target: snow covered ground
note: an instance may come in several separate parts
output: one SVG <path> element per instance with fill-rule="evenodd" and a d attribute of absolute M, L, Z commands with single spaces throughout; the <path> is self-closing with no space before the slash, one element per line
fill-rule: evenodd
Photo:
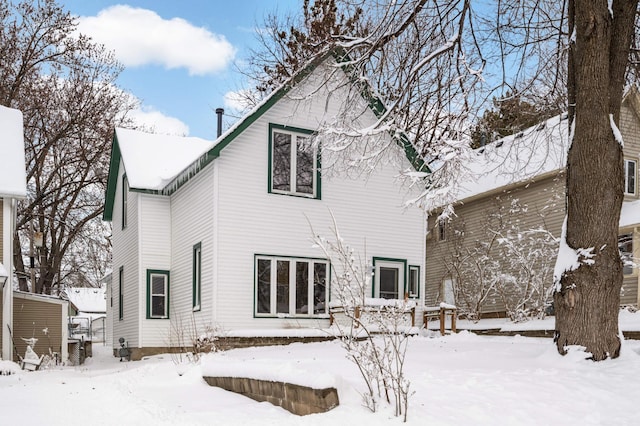
<path fill-rule="evenodd" d="M 354 364 L 347 360 L 339 342 L 328 342 L 232 350 L 208 355 L 204 364 L 225 364 L 231 370 L 265 368 L 274 376 L 295 374 L 302 383 L 311 383 L 320 376 L 331 376 L 338 389 L 341 405 L 328 413 L 299 417 L 268 403 L 258 403 L 242 396 L 208 386 L 202 379 L 202 365 L 193 365 L 180 377 L 170 355 L 155 356 L 138 362 L 119 362 L 106 347 L 97 346 L 85 365 L 77 367 L 60 367 L 31 373 L 19 371 L 14 375 L 0 376 L 0 425 L 65 425 L 78 423 L 92 425 L 361 425 L 401 424 L 388 407 L 374 414 L 361 405 L 360 393 L 365 388 Z M 515 337 L 489 337 L 463 332 L 457 335 L 441 337 L 434 334 L 413 337 L 410 341 L 406 369 L 414 393 L 410 399 L 408 424 L 417 425 L 628 425 L 637 424 L 640 389 L 640 341 L 625 341 L 621 358 L 600 363 L 583 360 L 584 353 L 572 350 L 565 358 L 558 355 L 550 339 Z"/>

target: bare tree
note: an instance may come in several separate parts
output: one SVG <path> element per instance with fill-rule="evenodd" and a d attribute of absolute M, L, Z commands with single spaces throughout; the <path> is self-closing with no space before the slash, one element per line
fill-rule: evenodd
<path fill-rule="evenodd" d="M 352 99 L 345 99 L 343 114 L 319 133 L 325 147 L 333 145 L 351 154 L 360 153 L 361 163 L 350 161 L 353 165 L 370 164 L 374 156 L 384 156 L 385 146 L 376 146 L 372 135 L 381 132 L 409 134 L 414 144 L 432 166 L 422 200 L 425 207 L 447 201 L 447 188 L 453 187 L 469 141 L 470 118 L 476 116 L 492 93 L 535 94 L 540 98 L 551 97 L 566 90 L 568 109 L 575 129 L 568 158 L 567 185 L 567 229 L 561 245 L 579 253 L 593 255 L 574 268 L 559 257 L 556 302 L 556 340 L 559 352 L 564 354 L 566 345 L 582 344 L 598 360 L 618 356 L 620 348 L 617 323 L 619 292 L 622 282 L 622 265 L 617 248 L 618 219 L 623 196 L 622 151 L 617 129 L 625 79 L 636 77 L 637 49 L 631 49 L 638 12 L 638 0 L 584 1 L 580 0 L 527 2 L 511 0 L 479 5 L 468 0 L 433 2 L 423 0 L 381 1 L 349 1 L 366 10 L 367 34 L 363 37 L 333 35 L 327 49 L 338 47 L 345 53 L 338 57 L 339 66 L 351 74 Z M 359 129 L 349 105 L 364 94 L 370 100 L 379 120 L 374 126 Z M 413 180 L 427 177 L 426 172 L 406 174 Z"/>
<path fill-rule="evenodd" d="M 112 132 L 115 125 L 123 122 L 126 112 L 131 106 L 128 97 L 114 85 L 121 68 L 111 54 L 85 37 L 76 33 L 77 20 L 53 0 L 23 1 L 15 4 L 6 0 L 0 0 L 0 104 L 22 110 L 24 116 L 28 198 L 19 204 L 16 235 L 14 239 L 14 258 L 21 290 L 27 290 L 30 264 L 25 265 L 33 232 L 43 233 L 43 244 L 36 254 L 37 278 L 31 284 L 33 292 L 50 293 L 52 286 L 70 273 L 82 273 L 87 281 L 97 284 L 79 265 L 86 264 L 88 251 L 100 262 L 107 260 L 109 244 L 106 231 L 99 223 L 102 210 Z"/>
<path fill-rule="evenodd" d="M 560 246 L 575 254 L 575 259 L 559 257 L 556 269 L 557 284 L 555 297 L 556 313 L 556 330 L 555 339 L 559 352 L 564 354 L 568 345 L 583 345 L 595 361 L 617 357 L 620 352 L 618 316 L 623 273 L 618 244 L 618 230 L 624 183 L 622 140 L 618 128 L 622 99 L 638 7 L 638 0 L 614 0 L 607 2 L 568 0 L 568 23 L 570 38 L 568 66 L 568 93 L 573 132 L 567 163 L 567 220 Z M 586 260 L 583 255 L 587 250 L 590 254 Z"/>

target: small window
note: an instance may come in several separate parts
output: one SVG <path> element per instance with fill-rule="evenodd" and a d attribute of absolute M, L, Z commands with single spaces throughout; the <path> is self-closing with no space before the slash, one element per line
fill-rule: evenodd
<path fill-rule="evenodd" d="M 126 229 L 128 221 L 128 200 L 129 186 L 127 177 L 123 174 L 122 183 L 122 229 Z"/>
<path fill-rule="evenodd" d="M 445 241 L 446 239 L 446 225 L 445 220 L 441 219 L 440 218 L 437 222 L 438 227 L 437 232 L 438 237 L 438 241 Z"/>
<path fill-rule="evenodd" d="M 635 270 L 634 266 L 633 249 L 633 236 L 632 232 L 627 234 L 619 235 L 618 240 L 618 245 L 622 262 L 623 262 L 623 275 L 629 275 L 633 274 Z"/>
<path fill-rule="evenodd" d="M 123 320 L 124 316 L 124 305 L 123 307 L 124 299 L 123 293 L 124 281 L 124 270 L 122 265 L 119 269 L 118 281 L 119 290 L 118 297 L 119 320 Z"/>
<path fill-rule="evenodd" d="M 147 270 L 147 318 L 150 319 L 169 318 L 169 313 L 168 309 L 169 303 L 169 271 L 157 270 Z"/>
<path fill-rule="evenodd" d="M 192 259 L 193 267 L 193 274 L 192 303 L 193 311 L 197 311 L 201 310 L 201 262 L 202 258 L 201 253 L 201 242 L 193 246 L 193 261 Z"/>
<path fill-rule="evenodd" d="M 318 162 L 318 151 L 313 142 L 310 131 L 275 125 L 270 125 L 270 161 L 269 192 L 286 194 L 314 198 L 320 198 L 319 184 L 320 180 Z"/>
<path fill-rule="evenodd" d="M 327 282 L 328 272 L 328 261 L 321 259 L 292 258 L 260 255 L 256 257 L 255 269 L 256 273 L 255 304 L 255 315 L 260 316 L 315 316 L 328 314 L 326 303 L 328 292 Z"/>
<path fill-rule="evenodd" d="M 415 298 L 419 297 L 420 275 L 420 267 L 412 264 L 409 268 L 408 296 L 411 298 Z"/>
<path fill-rule="evenodd" d="M 625 172 L 625 195 L 636 195 L 636 188 L 637 164 L 635 160 L 630 160 L 626 159 L 624 160 Z"/>
<path fill-rule="evenodd" d="M 373 297 L 388 299 L 397 299 L 404 298 L 405 284 L 405 276 L 406 260 L 394 259 L 374 258 L 373 262 L 374 266 L 374 280 Z"/>

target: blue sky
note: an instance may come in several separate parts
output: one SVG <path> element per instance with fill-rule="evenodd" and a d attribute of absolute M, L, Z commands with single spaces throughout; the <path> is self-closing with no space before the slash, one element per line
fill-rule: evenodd
<path fill-rule="evenodd" d="M 67 10 L 80 17 L 80 30 L 114 51 L 117 57 L 125 66 L 118 83 L 121 88 L 131 93 L 141 101 L 141 110 L 135 113 L 136 120 L 155 127 L 158 132 L 190 135 L 214 140 L 216 129 L 215 108 L 223 106 L 229 111 L 231 105 L 225 102 L 225 94 L 248 87 L 244 77 L 234 68 L 247 59 L 250 49 L 258 46 L 254 30 L 262 24 L 267 13 L 299 13 L 303 0 L 182 0 L 132 0 L 128 1 L 92 0 L 61 0 Z M 226 123 L 230 124 L 231 118 L 226 118 Z"/>

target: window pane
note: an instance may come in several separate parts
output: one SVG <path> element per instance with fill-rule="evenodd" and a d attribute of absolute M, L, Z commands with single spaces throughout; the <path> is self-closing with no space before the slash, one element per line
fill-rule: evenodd
<path fill-rule="evenodd" d="M 309 262 L 302 262 L 298 261 L 300 262 L 296 262 L 296 313 L 309 314 L 308 297 L 308 292 L 309 288 L 308 286 Z"/>
<path fill-rule="evenodd" d="M 419 272 L 418 268 L 416 268 L 412 267 L 411 269 L 410 267 L 409 286 L 409 295 L 411 296 L 415 296 L 418 294 L 419 278 Z"/>
<path fill-rule="evenodd" d="M 201 247 L 195 246 L 193 254 L 194 258 L 193 259 L 193 308 L 199 308 L 201 303 Z"/>
<path fill-rule="evenodd" d="M 159 316 L 160 317 L 165 316 L 165 297 L 163 296 L 152 296 L 151 299 L 151 315 L 155 317 L 155 316 Z"/>
<path fill-rule="evenodd" d="M 326 287 L 327 265 L 323 263 L 314 263 L 314 303 L 313 314 L 326 313 Z"/>
<path fill-rule="evenodd" d="M 280 261 L 280 259 L 277 263 L 277 288 L 276 313 L 290 313 L 289 304 L 289 267 L 290 261 Z"/>
<path fill-rule="evenodd" d="M 282 133 L 274 132 L 273 135 L 273 144 L 272 185 L 274 190 L 289 191 L 291 190 L 290 184 L 291 162 L 291 135 Z"/>
<path fill-rule="evenodd" d="M 153 275 L 151 276 L 152 286 L 152 294 L 155 295 L 164 295 L 165 293 L 165 276 L 161 275 Z"/>
<path fill-rule="evenodd" d="M 398 269 L 396 268 L 380 267 L 379 270 L 380 277 L 379 281 L 380 285 L 380 297 L 387 299 L 398 299 Z"/>
<path fill-rule="evenodd" d="M 632 234 L 626 234 L 618 236 L 618 244 L 620 252 L 621 259 L 623 263 L 623 274 L 628 275 L 633 273 L 633 238 Z"/>
<path fill-rule="evenodd" d="M 271 261 L 264 259 L 258 259 L 257 276 L 257 313 L 270 313 L 270 289 Z"/>
<path fill-rule="evenodd" d="M 297 136 L 296 140 L 297 144 L 296 171 L 296 192 L 309 194 L 313 194 L 313 181 L 314 151 L 312 142 L 310 138 Z"/>
<path fill-rule="evenodd" d="M 635 161 L 631 161 L 627 160 L 626 163 L 626 193 L 633 194 L 635 193 L 635 180 L 636 170 L 635 172 L 636 165 Z"/>

